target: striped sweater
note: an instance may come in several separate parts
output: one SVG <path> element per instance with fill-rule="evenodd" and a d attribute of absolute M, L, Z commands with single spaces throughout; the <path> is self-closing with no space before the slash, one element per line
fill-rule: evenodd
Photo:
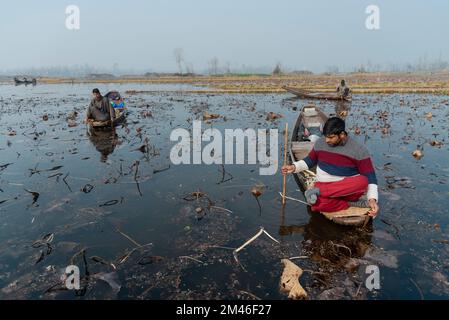
<path fill-rule="evenodd" d="M 317 181 L 322 182 L 332 182 L 341 180 L 345 177 L 357 175 L 361 174 L 367 177 L 368 181 L 368 188 L 367 195 L 368 199 L 374 198 L 378 201 L 378 195 L 377 180 L 374 168 L 368 151 L 365 147 L 349 136 L 344 145 L 332 147 L 327 144 L 323 136 L 315 143 L 314 147 L 304 159 L 294 163 L 296 168 L 295 173 L 317 166 Z"/>

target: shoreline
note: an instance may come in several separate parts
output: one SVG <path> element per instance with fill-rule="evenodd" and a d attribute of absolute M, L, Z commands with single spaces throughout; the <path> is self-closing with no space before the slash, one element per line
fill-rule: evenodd
<path fill-rule="evenodd" d="M 281 86 L 287 86 L 317 92 L 334 92 L 340 80 L 344 78 L 349 84 L 354 94 L 386 94 L 401 93 L 432 94 L 445 95 L 449 94 L 449 73 L 421 74 L 363 73 L 365 74 L 321 75 L 287 75 L 281 76 L 259 75 L 244 75 L 190 76 L 173 76 L 145 77 L 141 76 L 113 77 L 99 79 L 89 78 L 37 77 L 37 85 L 42 84 L 50 85 L 55 84 L 131 84 L 142 85 L 171 84 L 189 84 L 202 89 L 170 90 L 139 90 L 130 89 L 128 94 L 155 93 L 167 92 L 172 93 L 185 93 L 228 94 L 263 93 L 270 94 L 287 93 Z M 0 81 L 0 85 L 15 85 L 11 77 L 3 77 Z"/>

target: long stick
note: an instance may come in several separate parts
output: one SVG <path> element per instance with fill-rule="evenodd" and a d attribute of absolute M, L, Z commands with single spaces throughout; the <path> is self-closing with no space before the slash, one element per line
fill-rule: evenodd
<path fill-rule="evenodd" d="M 109 98 L 108 100 L 110 117 L 111 125 L 111 129 L 114 129 L 113 116 L 113 112 L 115 113 L 114 107 L 112 105 L 109 101 Z"/>
<path fill-rule="evenodd" d="M 109 105 L 110 109 L 110 117 L 111 125 L 111 129 L 114 129 L 114 126 L 112 113 L 113 112 L 115 111 L 111 109 L 114 107 L 110 106 Z"/>
<path fill-rule="evenodd" d="M 284 139 L 284 160 L 283 165 L 286 166 L 287 164 L 287 156 L 288 138 L 288 123 L 285 124 Z M 285 205 L 286 201 L 285 194 L 286 196 L 286 175 L 283 175 L 283 190 L 282 197 L 283 195 L 282 204 Z"/>
<path fill-rule="evenodd" d="M 233 251 L 236 253 L 237 253 L 243 249 L 245 247 L 256 239 L 263 233 L 264 229 L 265 228 L 261 228 L 258 233 L 256 233 L 253 237 L 248 240 L 242 245 L 238 248 Z"/>
<path fill-rule="evenodd" d="M 238 248 L 233 251 L 236 253 L 237 253 L 243 249 L 245 247 L 258 238 L 261 234 L 265 233 L 268 237 L 277 243 L 279 243 L 280 242 L 273 237 L 262 227 L 261 228 L 258 233 L 256 233 L 253 237 L 248 240 L 242 245 Z"/>
<path fill-rule="evenodd" d="M 117 228 L 116 227 L 116 231 L 126 238 L 134 244 L 139 248 L 143 246 L 134 240 L 129 236 L 124 233 Z"/>
<path fill-rule="evenodd" d="M 286 196 L 285 197 L 285 198 L 291 200 L 296 201 L 302 203 L 306 205 L 311 205 L 309 204 L 308 203 L 298 199 Z M 279 194 L 282 198 L 284 196 L 279 192 Z"/>

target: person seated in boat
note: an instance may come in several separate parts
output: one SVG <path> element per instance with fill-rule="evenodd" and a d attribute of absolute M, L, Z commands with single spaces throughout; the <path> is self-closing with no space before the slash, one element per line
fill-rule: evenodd
<path fill-rule="evenodd" d="M 118 118 L 125 109 L 125 103 L 121 97 L 118 92 L 111 92 L 107 94 L 107 95 L 113 108 L 115 111 L 116 118 Z"/>
<path fill-rule="evenodd" d="M 319 128 L 317 127 L 308 128 L 304 127 L 303 140 L 308 140 L 314 143 L 320 138 L 322 130 L 321 125 Z"/>
<path fill-rule="evenodd" d="M 349 96 L 351 91 L 349 87 L 347 86 L 346 85 L 345 80 L 343 79 L 340 84 L 337 88 L 337 93 L 341 96 L 339 97 L 345 98 Z"/>
<path fill-rule="evenodd" d="M 307 190 L 305 196 L 313 211 L 322 212 L 334 212 L 344 210 L 350 207 L 363 207 L 370 208 L 369 215 L 375 217 L 379 210 L 378 203 L 378 191 L 376 174 L 368 150 L 345 131 L 345 121 L 337 117 L 331 117 L 326 122 L 323 128 L 323 135 L 314 145 L 307 157 L 290 165 L 283 166 L 281 170 L 282 174 L 295 173 L 310 169 L 316 165 L 316 182 L 314 188 Z M 366 191 L 368 200 L 359 200 Z"/>
<path fill-rule="evenodd" d="M 107 121 L 112 119 L 113 121 L 116 118 L 115 113 L 110 103 L 108 98 L 101 95 L 99 89 L 95 88 L 92 92 L 93 97 L 88 108 L 86 116 L 86 122 L 99 121 Z"/>

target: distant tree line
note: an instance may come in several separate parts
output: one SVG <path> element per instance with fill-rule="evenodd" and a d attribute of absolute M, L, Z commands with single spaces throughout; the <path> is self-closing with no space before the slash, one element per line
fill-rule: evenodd
<path fill-rule="evenodd" d="M 135 71 L 119 69 L 118 63 L 114 63 L 111 68 L 99 68 L 91 66 L 87 64 L 70 66 L 54 66 L 48 67 L 15 69 L 0 71 L 0 75 L 8 76 L 21 75 L 49 77 L 89 77 L 93 78 L 97 77 L 101 78 L 128 75 L 141 75 L 150 76 L 167 75 L 190 76 L 196 74 L 192 64 L 186 60 L 183 48 L 177 48 L 172 52 L 177 69 L 177 73 Z M 361 73 L 378 72 L 409 73 L 430 72 L 449 71 L 449 63 L 440 57 L 432 60 L 428 59 L 426 55 L 414 62 L 402 63 L 378 64 L 374 64 L 369 61 L 351 68 L 341 68 L 335 65 L 330 65 L 324 68 L 324 74 L 331 75 L 343 73 Z M 233 65 L 228 61 L 222 62 L 216 57 L 212 57 L 207 62 L 207 68 L 198 74 L 219 75 L 228 75 L 232 74 L 241 75 L 252 74 L 281 76 L 282 75 L 309 75 L 314 73 L 309 70 L 293 70 L 286 68 L 279 62 L 274 65 L 274 67 L 266 66 L 254 67 L 243 64 L 239 66 Z"/>

